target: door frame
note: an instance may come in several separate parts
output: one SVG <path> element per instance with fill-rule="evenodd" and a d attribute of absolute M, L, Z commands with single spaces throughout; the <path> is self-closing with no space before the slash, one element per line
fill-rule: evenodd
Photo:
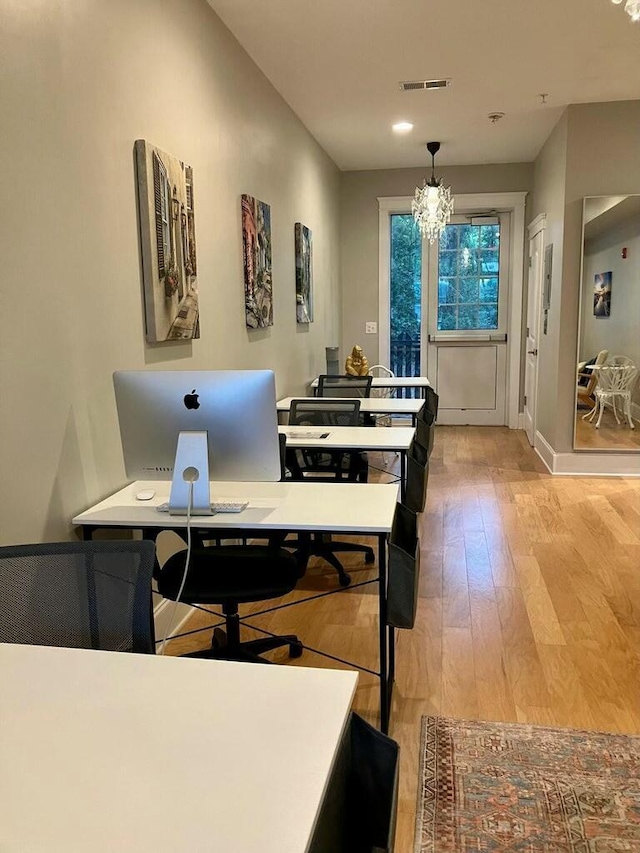
<path fill-rule="evenodd" d="M 537 304 L 530 307 L 537 315 L 537 346 L 538 352 L 535 356 L 535 367 L 532 382 L 534 390 L 534 404 L 531 413 L 531 426 L 533 442 L 527 432 L 527 437 L 533 447 L 535 443 L 538 394 L 538 357 L 542 332 L 542 294 L 544 283 L 544 261 L 546 218 L 546 214 L 541 213 L 527 226 L 528 236 L 528 268 L 527 297 L 527 312 L 525 318 L 526 329 L 524 339 L 526 345 L 528 338 L 529 324 L 531 320 L 529 316 L 529 293 L 531 282 L 531 244 L 536 236 L 541 235 L 542 247 L 537 272 Z M 527 393 L 527 386 L 526 375 L 528 362 L 527 357 L 526 347 L 523 355 L 524 369 L 524 378 L 523 393 Z M 527 401 L 523 409 L 524 428 L 526 433 Z"/>
<path fill-rule="evenodd" d="M 511 237 L 509 253 L 509 279 L 510 283 L 507 328 L 506 418 L 508 427 L 513 429 L 522 428 L 523 417 L 520 417 L 520 378 L 521 364 L 525 234 L 525 208 L 526 192 L 455 194 L 455 214 L 476 213 L 483 211 L 507 212 L 511 214 Z M 378 197 L 379 213 L 379 349 L 378 358 L 380 363 L 388 364 L 390 359 L 388 333 L 390 322 L 389 281 L 390 261 L 390 214 L 411 213 L 412 196 Z"/>

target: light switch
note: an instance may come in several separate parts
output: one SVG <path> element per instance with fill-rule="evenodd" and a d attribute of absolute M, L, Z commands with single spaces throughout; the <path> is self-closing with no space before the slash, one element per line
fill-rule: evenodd
<path fill-rule="evenodd" d="M 368 334 L 376 334 L 377 332 L 377 322 L 366 322 L 365 325 L 365 333 Z"/>

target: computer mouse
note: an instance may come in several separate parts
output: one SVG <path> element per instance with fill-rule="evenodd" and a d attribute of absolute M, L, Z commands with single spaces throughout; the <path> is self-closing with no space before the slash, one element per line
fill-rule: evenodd
<path fill-rule="evenodd" d="M 147 501 L 152 499 L 155 495 L 155 490 L 144 490 L 136 493 L 136 499 L 142 501 Z"/>

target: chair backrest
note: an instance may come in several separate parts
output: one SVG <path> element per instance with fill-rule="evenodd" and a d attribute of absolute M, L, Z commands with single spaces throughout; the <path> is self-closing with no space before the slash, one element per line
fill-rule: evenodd
<path fill-rule="evenodd" d="M 418 532 L 417 514 L 402 503 L 397 503 L 393 524 L 388 546 L 388 567 L 387 624 L 396 628 L 413 628 L 417 609 L 420 568 L 420 547 Z"/>
<path fill-rule="evenodd" d="M 591 396 L 597 384 L 599 370 L 597 369 L 604 365 L 608 361 L 609 351 L 603 348 L 598 354 L 593 364 L 593 369 L 584 371 L 590 374 L 587 384 L 583 393 L 586 396 Z"/>
<path fill-rule="evenodd" d="M 290 404 L 289 425 L 312 426 L 357 426 L 359 422 L 360 399 L 352 399 L 336 400 L 317 398 L 311 399 L 294 399 Z"/>
<path fill-rule="evenodd" d="M 368 375 L 364 376 L 354 376 L 348 375 L 323 375 L 319 376 L 317 393 L 318 397 L 342 397 L 369 398 L 371 390 L 372 377 Z"/>
<path fill-rule="evenodd" d="M 151 582 L 156 548 L 151 541 L 87 541 L 35 544 L 0 547 L 0 642 L 149 653 L 155 652 L 151 604 Z"/>
<path fill-rule="evenodd" d="M 611 394 L 629 394 L 633 389 L 638 373 L 638 368 L 629 360 L 630 364 L 622 365 L 612 364 L 608 362 L 597 371 L 597 378 L 596 393 Z"/>
<path fill-rule="evenodd" d="M 415 434 L 415 441 L 427 450 L 428 458 L 430 456 L 433 449 L 435 433 L 435 425 L 418 418 L 416 421 Z"/>
<path fill-rule="evenodd" d="M 389 368 L 381 364 L 377 364 L 370 367 L 369 374 L 372 378 L 395 378 L 395 373 Z M 380 398 L 390 398 L 395 397 L 396 389 L 388 387 L 374 387 L 372 383 L 370 394 L 371 397 Z"/>

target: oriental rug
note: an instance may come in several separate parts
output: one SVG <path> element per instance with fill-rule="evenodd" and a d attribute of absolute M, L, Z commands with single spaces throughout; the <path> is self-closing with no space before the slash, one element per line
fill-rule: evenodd
<path fill-rule="evenodd" d="M 640 737 L 516 724 L 462 721 L 438 717 L 422 717 L 421 760 L 414 853 L 566 853 L 640 853 Z"/>

